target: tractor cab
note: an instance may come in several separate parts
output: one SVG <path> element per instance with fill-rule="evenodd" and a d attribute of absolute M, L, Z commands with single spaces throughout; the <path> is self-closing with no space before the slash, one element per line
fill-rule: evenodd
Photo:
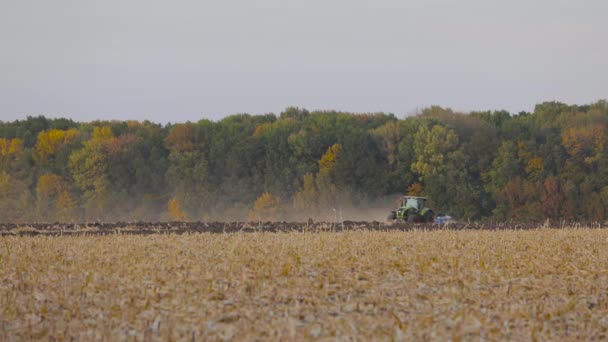
<path fill-rule="evenodd" d="M 426 197 L 404 196 L 402 200 L 402 205 L 405 209 L 414 208 L 418 211 L 420 211 L 424 208 L 425 208 L 427 198 Z"/>

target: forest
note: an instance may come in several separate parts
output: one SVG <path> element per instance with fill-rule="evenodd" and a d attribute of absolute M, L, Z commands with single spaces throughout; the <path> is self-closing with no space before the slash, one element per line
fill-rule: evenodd
<path fill-rule="evenodd" d="M 62 222 L 169 221 L 288 220 L 295 221 L 348 219 L 372 206 L 390 212 L 400 194 L 425 195 L 437 213 L 445 213 L 464 221 L 542 222 L 546 220 L 589 222 L 603 221 L 608 213 L 608 100 L 585 105 L 570 105 L 557 102 L 546 102 L 536 105 L 533 112 L 479 111 L 463 113 L 436 106 L 421 110 L 415 115 L 401 118 L 385 113 L 354 113 L 288 108 L 278 115 L 237 114 L 215 121 L 205 119 L 195 122 L 160 124 L 147 121 L 111 121 L 77 122 L 65 118 L 53 119 L 40 116 L 9 122 L 0 121 L 0 222 Z"/>

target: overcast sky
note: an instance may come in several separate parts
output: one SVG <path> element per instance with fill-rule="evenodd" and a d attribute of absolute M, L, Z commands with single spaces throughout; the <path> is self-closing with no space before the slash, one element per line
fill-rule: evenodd
<path fill-rule="evenodd" d="M 608 97 L 608 1 L 604 0 L 460 0 L 372 0 L 215 0 L 211 1 L 51 0 L 0 0 L 0 120 L 12 120 L 30 115 L 65 116 L 80 121 L 99 119 L 148 119 L 159 122 L 195 121 L 204 118 L 217 119 L 233 113 L 278 113 L 288 106 L 361 112 L 390 111 L 401 117 L 433 104 L 465 111 L 483 109 L 532 110 L 535 103 L 546 100 L 583 104 Z"/>

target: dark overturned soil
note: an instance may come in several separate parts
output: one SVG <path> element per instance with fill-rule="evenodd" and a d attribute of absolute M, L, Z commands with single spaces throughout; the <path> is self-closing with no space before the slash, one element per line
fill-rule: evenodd
<path fill-rule="evenodd" d="M 523 224 L 509 223 L 465 223 L 431 224 L 394 223 L 379 222 L 375 221 L 369 222 L 344 221 L 339 223 L 325 222 L 209 222 L 127 222 L 105 223 L 89 223 L 75 224 L 71 223 L 35 224 L 0 224 L 0 236 L 23 236 L 100 235 L 125 234 L 143 235 L 156 234 L 215 233 L 260 232 L 309 232 L 363 230 L 388 231 L 435 230 L 449 229 L 454 230 L 527 230 L 545 227 L 559 228 L 574 227 L 583 227 L 579 224 L 543 224 L 527 223 Z M 600 225 L 593 225 L 593 227 L 603 227 Z"/>

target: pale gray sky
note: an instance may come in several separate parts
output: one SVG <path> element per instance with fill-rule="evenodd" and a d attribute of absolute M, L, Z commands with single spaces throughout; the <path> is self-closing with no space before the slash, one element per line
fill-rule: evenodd
<path fill-rule="evenodd" d="M 312 109 L 334 109 L 360 112 L 383 111 L 403 116 L 433 103 L 461 110 L 489 109 L 532 110 L 535 103 L 549 99 L 582 104 L 608 97 L 608 0 L 460 0 L 369 0 L 216 0 L 210 1 L 156 0 L 0 0 L 0 120 L 11 120 L 29 115 L 65 116 L 81 121 L 97 119 L 149 119 L 158 122 L 196 120 L 204 117 L 213 119 L 239 112 L 259 113 L 278 112 L 290 105 Z"/>

